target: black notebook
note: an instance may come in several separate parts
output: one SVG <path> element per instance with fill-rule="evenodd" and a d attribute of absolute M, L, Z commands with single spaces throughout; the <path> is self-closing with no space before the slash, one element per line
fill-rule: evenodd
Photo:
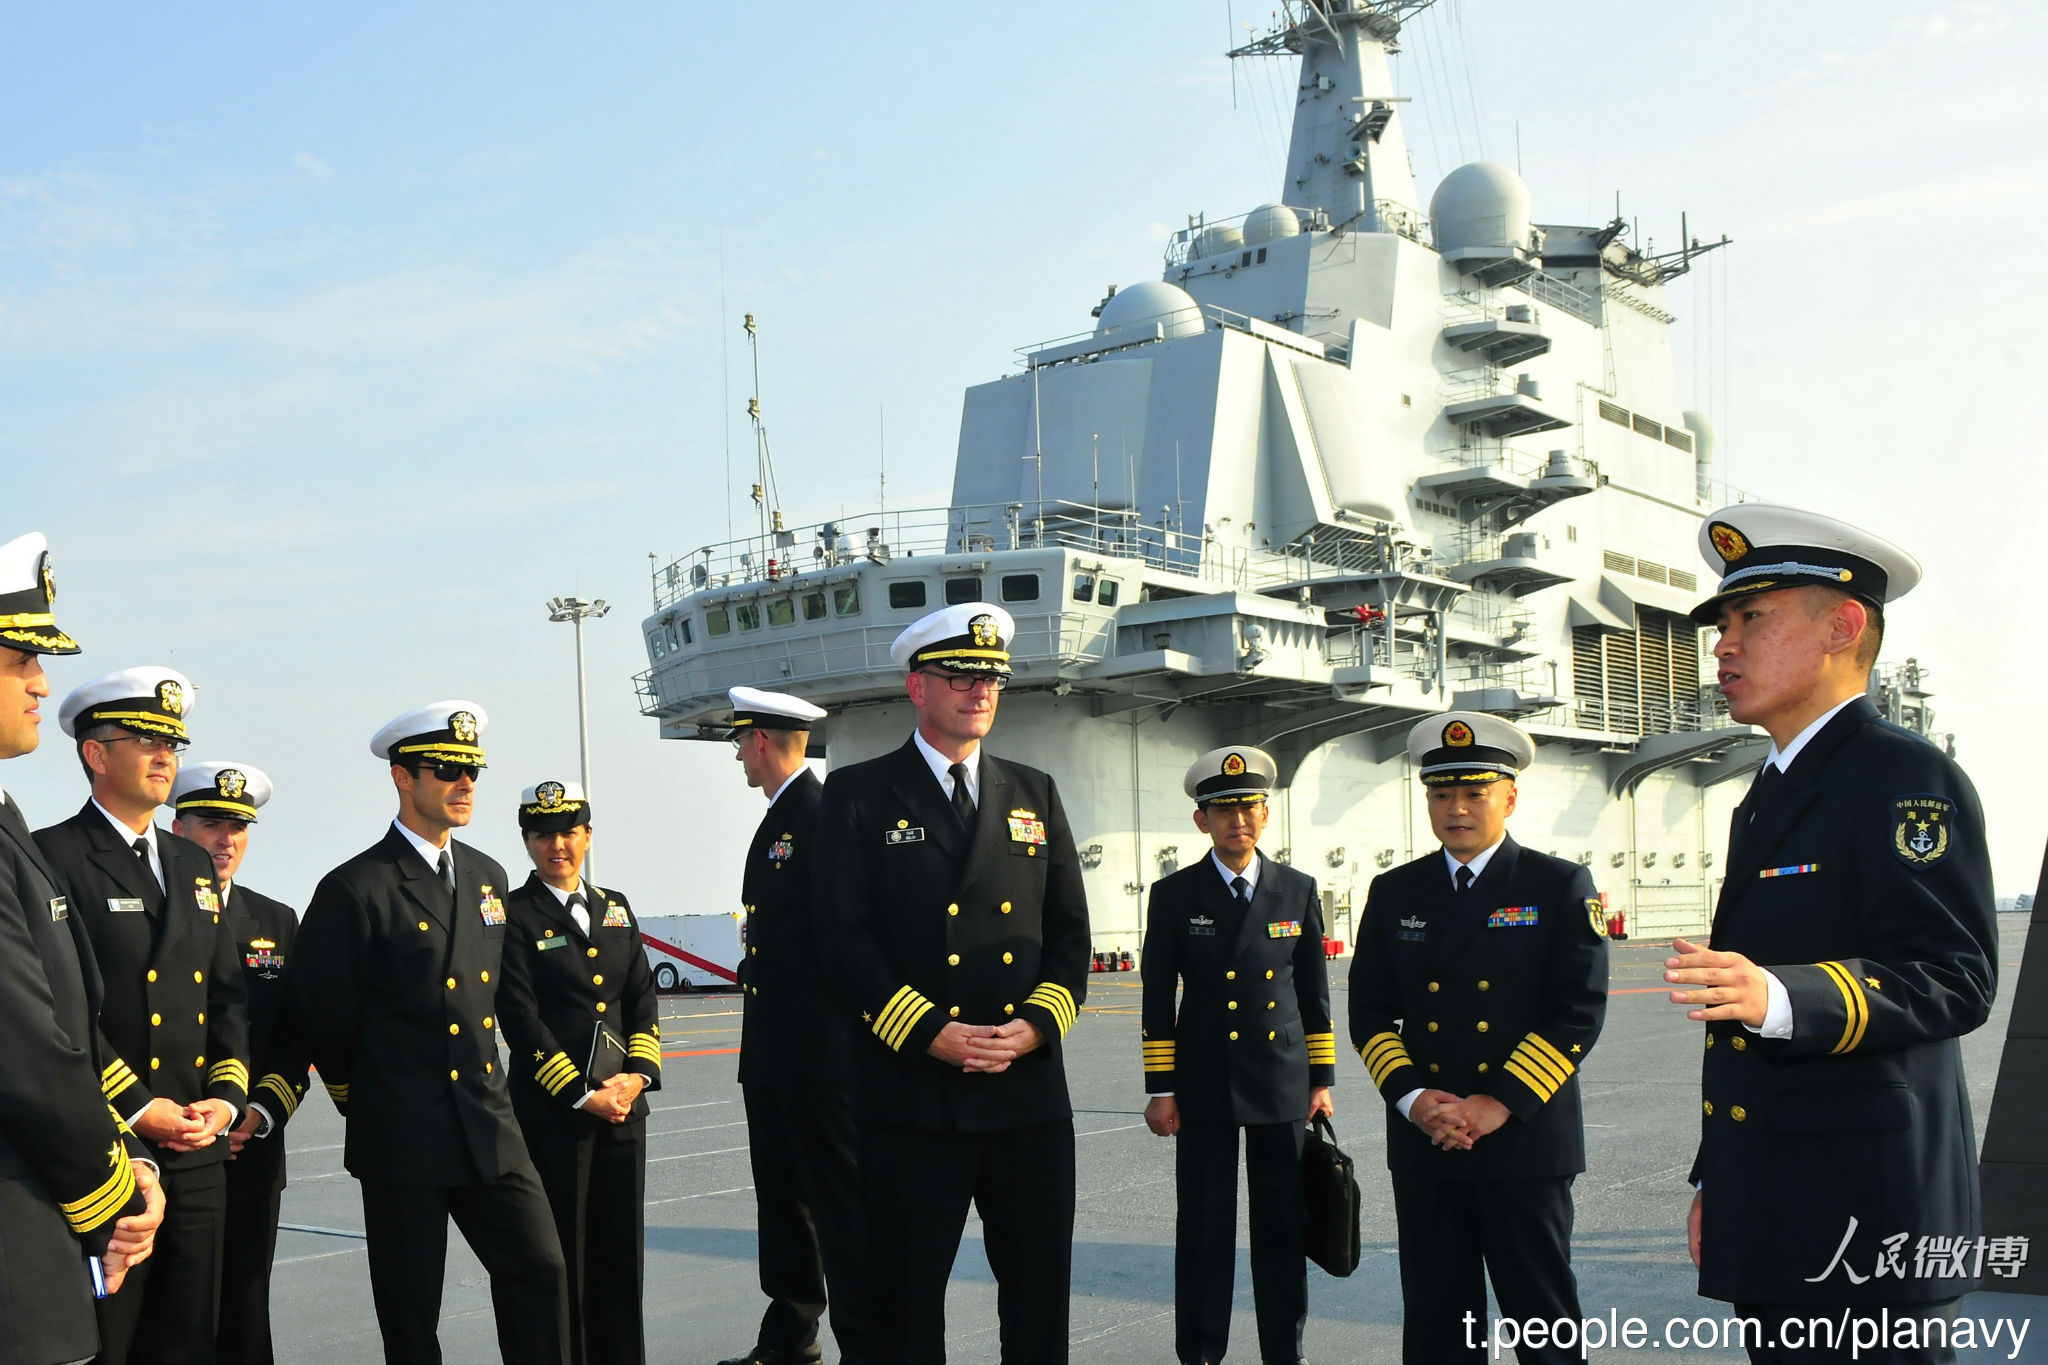
<path fill-rule="evenodd" d="M 601 1088 L 604 1082 L 624 1069 L 627 1054 L 623 1042 L 601 1021 L 594 1026 L 588 1062 L 585 1069 L 585 1079 L 591 1091 Z"/>

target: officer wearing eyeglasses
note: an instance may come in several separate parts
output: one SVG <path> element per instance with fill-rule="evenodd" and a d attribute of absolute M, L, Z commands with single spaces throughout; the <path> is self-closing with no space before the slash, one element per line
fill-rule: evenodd
<path fill-rule="evenodd" d="M 1047 773 L 987 754 L 982 747 L 1009 676 L 1014 621 L 997 605 L 970 602 L 931 613 L 904 631 L 891 646 L 918 723 L 908 743 L 881 758 L 836 769 L 825 784 L 815 878 L 820 945 L 845 1002 L 859 1018 L 857 1096 L 876 1360 L 943 1361 L 945 1290 L 971 1201 L 981 1214 L 987 1256 L 998 1284 L 1001 1359 L 1055 1365 L 1067 1360 L 1076 1145 L 1061 1045 L 1085 992 L 1090 936 L 1080 865 L 1058 792 Z"/>
<path fill-rule="evenodd" d="M 448 1224 L 451 1217 L 489 1274 L 501 1354 L 507 1361 L 563 1362 L 568 1354 L 566 1269 L 547 1199 L 513 1115 L 497 1045 L 496 994 L 507 921 L 508 878 L 499 863 L 450 836 L 470 822 L 487 716 L 473 701 L 447 700 L 410 710 L 384 726 L 371 741 L 372 753 L 388 764 L 400 809 L 382 840 L 329 873 L 316 888 L 297 935 L 297 961 L 287 980 L 286 1015 L 347 1123 L 344 1164 L 361 1186 L 371 1285 L 387 1362 L 439 1361 L 437 1334 Z"/>
<path fill-rule="evenodd" d="M 60 706 L 59 722 L 75 744 L 92 793 L 77 815 L 34 836 L 87 930 L 106 989 L 98 1024 L 111 1050 L 100 1080 L 109 1104 L 149 1146 L 161 1170 L 168 1205 L 153 1257 L 99 1305 L 102 1361 L 211 1361 L 225 1242 L 229 1142 L 223 1134 L 240 1117 L 249 1083 L 245 990 L 231 929 L 222 922 L 216 867 L 203 849 L 154 825 L 154 811 L 169 799 L 195 693 L 189 678 L 166 667 L 142 667 L 103 675 L 74 690 Z"/>

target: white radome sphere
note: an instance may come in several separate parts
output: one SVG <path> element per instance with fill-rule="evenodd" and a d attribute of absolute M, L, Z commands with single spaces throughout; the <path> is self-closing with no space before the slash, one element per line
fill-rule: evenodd
<path fill-rule="evenodd" d="M 1245 245 L 1257 247 L 1279 239 L 1300 235 L 1301 229 L 1299 217 L 1295 210 L 1279 204 L 1267 204 L 1254 210 L 1244 219 L 1243 238 Z"/>
<path fill-rule="evenodd" d="M 1439 251 L 1452 251 L 1467 247 L 1528 246 L 1531 222 L 1531 196 L 1527 185 L 1513 169 L 1497 163 L 1477 162 L 1458 167 L 1443 179 L 1432 196 L 1430 214 Z"/>
<path fill-rule="evenodd" d="M 1120 290 L 1105 303 L 1097 321 L 1095 335 L 1106 336 L 1128 326 L 1158 322 L 1163 325 L 1165 339 L 1201 334 L 1205 326 L 1199 306 L 1185 290 L 1163 281 L 1149 280 Z"/>
<path fill-rule="evenodd" d="M 1245 245 L 1245 236 L 1239 229 L 1227 226 L 1211 226 L 1203 229 L 1196 237 L 1193 248 L 1193 257 L 1197 259 L 1237 252 Z"/>

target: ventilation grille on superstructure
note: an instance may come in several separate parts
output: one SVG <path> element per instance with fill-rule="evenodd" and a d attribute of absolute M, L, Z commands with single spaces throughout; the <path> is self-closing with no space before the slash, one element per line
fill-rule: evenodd
<path fill-rule="evenodd" d="M 1699 697 L 1700 663 L 1698 629 L 1686 617 L 1654 608 L 1638 607 L 1638 628 L 1633 632 L 1611 632 L 1590 626 L 1573 629 L 1573 670 L 1575 709 L 1578 728 L 1639 736 L 1697 730 L 1714 722 L 1701 716 Z"/>

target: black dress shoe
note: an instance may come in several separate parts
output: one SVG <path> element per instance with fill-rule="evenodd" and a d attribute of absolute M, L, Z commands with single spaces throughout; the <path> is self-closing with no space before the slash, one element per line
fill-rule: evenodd
<path fill-rule="evenodd" d="M 774 1351 L 757 1348 L 743 1355 L 718 1362 L 718 1365 L 822 1365 L 822 1352 L 820 1347 L 814 1344 L 800 1351 Z"/>

